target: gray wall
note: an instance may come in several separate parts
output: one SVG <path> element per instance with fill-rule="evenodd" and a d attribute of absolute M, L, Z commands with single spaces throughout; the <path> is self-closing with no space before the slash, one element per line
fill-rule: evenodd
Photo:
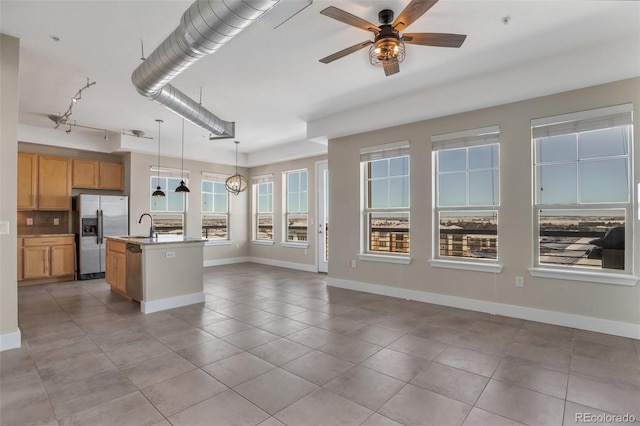
<path fill-rule="evenodd" d="M 329 276 L 330 280 L 380 285 L 389 294 L 396 288 L 498 303 L 611 320 L 640 325 L 640 285 L 628 286 L 531 277 L 528 270 L 533 264 L 534 238 L 532 234 L 532 162 L 531 119 L 633 102 L 637 113 L 640 102 L 640 77 L 627 80 L 419 122 L 329 141 L 330 205 L 331 228 Z M 434 268 L 428 262 L 432 255 L 432 183 L 431 136 L 494 125 L 500 125 L 501 163 L 500 263 L 505 266 L 499 274 L 450 269 Z M 411 156 L 411 264 L 405 265 L 360 261 L 355 269 L 343 266 L 345 260 L 358 259 L 360 235 L 360 181 L 359 152 L 362 147 L 378 145 L 409 140 Z M 639 177 L 640 155 L 635 149 L 635 190 Z M 515 276 L 525 277 L 525 288 L 515 288 Z M 640 226 L 636 220 L 634 236 L 637 251 Z M 640 120 L 635 119 L 636 148 L 640 127 Z M 637 274 L 638 252 L 634 258 Z"/>

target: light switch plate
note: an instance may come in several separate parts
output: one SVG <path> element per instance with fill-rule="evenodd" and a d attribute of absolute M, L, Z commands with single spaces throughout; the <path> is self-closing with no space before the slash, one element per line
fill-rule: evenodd
<path fill-rule="evenodd" d="M 6 220 L 0 220 L 0 235 L 9 235 L 10 231 L 10 221 Z"/>

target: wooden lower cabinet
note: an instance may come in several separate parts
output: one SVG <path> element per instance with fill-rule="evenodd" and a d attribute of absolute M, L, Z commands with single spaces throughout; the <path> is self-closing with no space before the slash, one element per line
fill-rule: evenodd
<path fill-rule="evenodd" d="M 105 281 L 110 284 L 112 289 L 123 296 L 128 297 L 126 290 L 126 277 L 127 273 L 126 266 L 126 243 L 124 242 L 107 239 L 106 252 Z"/>
<path fill-rule="evenodd" d="M 75 245 L 74 236 L 52 236 L 48 237 L 27 237 L 19 239 L 18 258 L 20 261 L 18 275 L 21 285 L 36 284 L 47 282 L 51 282 L 71 280 L 75 278 Z"/>

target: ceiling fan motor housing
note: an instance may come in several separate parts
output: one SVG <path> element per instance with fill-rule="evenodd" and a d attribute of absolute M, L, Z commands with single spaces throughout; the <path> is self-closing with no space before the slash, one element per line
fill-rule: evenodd
<path fill-rule="evenodd" d="M 379 12 L 378 15 L 379 22 L 383 25 L 388 25 L 392 23 L 394 18 L 394 13 L 392 10 L 388 9 L 384 9 Z"/>

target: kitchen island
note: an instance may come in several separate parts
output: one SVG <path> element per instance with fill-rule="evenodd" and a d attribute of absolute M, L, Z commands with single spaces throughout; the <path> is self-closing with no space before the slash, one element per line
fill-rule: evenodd
<path fill-rule="evenodd" d="M 107 237 L 106 281 L 112 286 L 112 290 L 130 299 L 139 301 L 144 314 L 204 302 L 203 281 L 203 254 L 204 240 L 181 236 L 161 235 L 153 238 L 137 236 Z"/>

